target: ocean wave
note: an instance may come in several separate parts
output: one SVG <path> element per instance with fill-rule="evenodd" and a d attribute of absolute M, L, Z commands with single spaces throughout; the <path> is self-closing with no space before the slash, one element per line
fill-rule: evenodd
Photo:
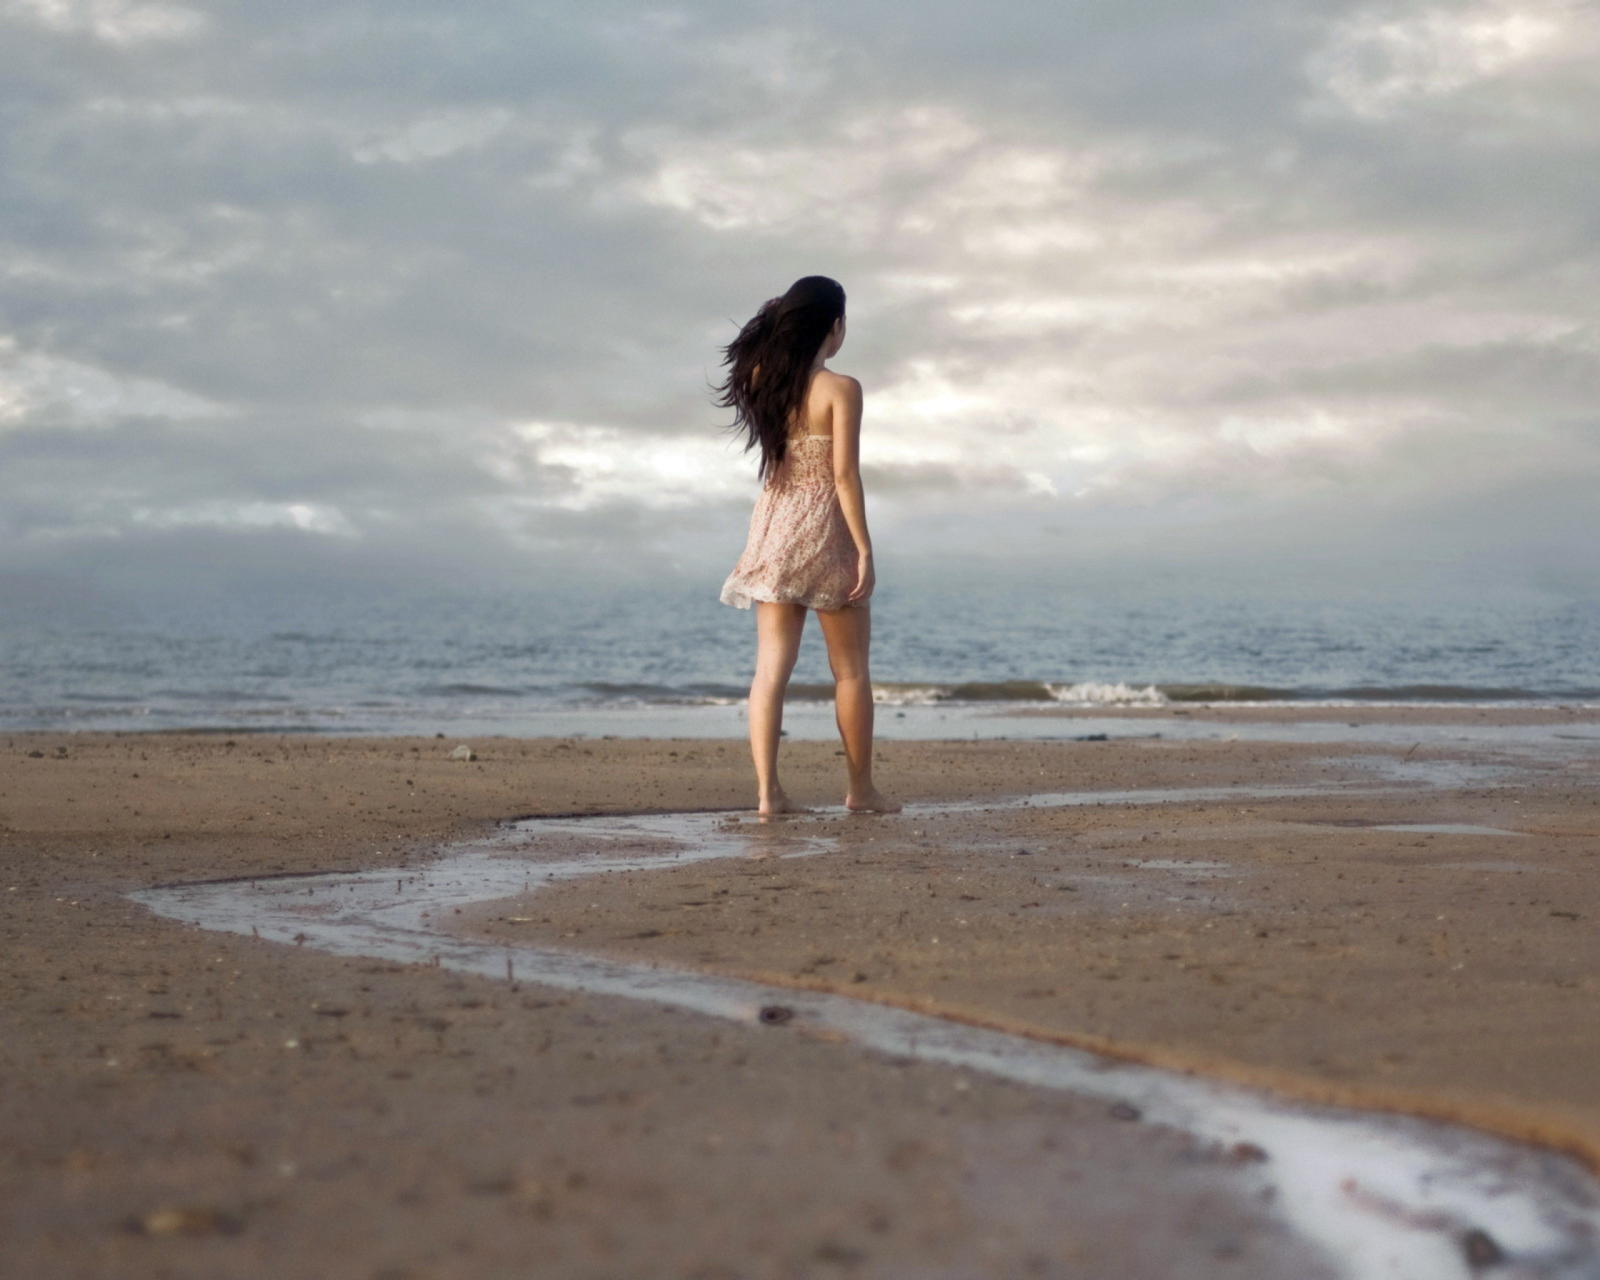
<path fill-rule="evenodd" d="M 643 683 L 621 683 L 593 681 L 579 685 L 584 699 L 603 704 L 634 704 L 688 706 L 723 706 L 743 702 L 748 692 L 744 686 L 703 683 L 678 686 Z M 827 697 L 832 698 L 832 687 L 828 686 Z"/>
<path fill-rule="evenodd" d="M 1170 699 L 1168 694 L 1154 685 L 1147 685 L 1141 688 L 1124 683 L 1082 682 L 1069 685 L 1054 684 L 1047 687 L 1053 700 L 1060 703 L 1084 706 L 1164 706 Z"/>
<path fill-rule="evenodd" d="M 211 689 L 164 688 L 155 690 L 146 697 L 150 701 L 169 700 L 179 702 L 212 705 L 228 705 L 240 703 L 286 704 L 294 700 L 289 694 L 261 692 L 224 687 Z"/>
<path fill-rule="evenodd" d="M 1168 700 L 1161 690 L 1152 685 L 1140 687 L 1120 682 L 1077 682 L 1069 683 L 1023 680 L 1000 681 L 932 682 L 882 682 L 873 684 L 874 703 L 889 706 L 907 706 L 983 702 L 1023 702 L 1085 706 L 1161 706 Z M 790 697 L 801 700 L 832 700 L 833 685 L 796 684 L 790 687 Z"/>
<path fill-rule="evenodd" d="M 1192 703 L 1243 702 L 1273 702 L 1302 700 L 1309 696 L 1316 696 L 1305 691 L 1249 685 L 1217 683 L 1213 684 L 1168 684 L 1160 686 L 1160 691 L 1166 701 Z"/>
<path fill-rule="evenodd" d="M 448 698 L 455 697 L 486 697 L 519 698 L 527 696 L 530 690 L 514 687 L 465 682 L 426 684 L 416 689 L 420 696 Z"/>

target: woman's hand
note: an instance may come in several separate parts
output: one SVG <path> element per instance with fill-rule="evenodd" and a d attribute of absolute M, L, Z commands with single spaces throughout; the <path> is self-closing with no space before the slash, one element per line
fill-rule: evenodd
<path fill-rule="evenodd" d="M 856 585 L 847 597 L 847 603 L 853 604 L 865 601 L 871 596 L 875 586 L 875 571 L 873 565 L 872 553 L 868 551 L 864 553 L 858 553 L 858 575 Z"/>

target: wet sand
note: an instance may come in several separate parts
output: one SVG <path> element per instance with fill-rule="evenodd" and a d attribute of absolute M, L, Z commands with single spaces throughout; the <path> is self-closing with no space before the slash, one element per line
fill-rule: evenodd
<path fill-rule="evenodd" d="M 1600 1168 L 1600 883 L 1600 823 L 1592 780 L 1580 789 L 1567 773 L 1510 787 L 1422 790 L 1326 797 L 911 815 L 871 824 L 833 817 L 793 822 L 794 833 L 833 838 L 835 853 L 802 860 L 706 865 L 560 884 L 480 911 L 481 936 L 588 949 L 776 983 L 831 990 L 1169 1066 L 1267 1086 L 1296 1097 L 1445 1117 L 1572 1150 Z M 1358 784 L 1367 769 L 1308 761 L 1296 777 Z M 783 834 L 771 833 L 772 854 L 782 854 Z"/>
<path fill-rule="evenodd" d="M 28 1275 L 285 1274 L 422 1276 L 540 1274 L 782 1275 L 943 1267 L 967 1274 L 1316 1274 L 1318 1269 L 1174 1134 L 1108 1119 L 1103 1108 L 921 1065 L 901 1065 L 602 998 L 558 996 L 411 967 L 345 960 L 161 922 L 121 896 L 150 883 L 422 863 L 436 844 L 512 815 L 733 806 L 745 801 L 748 764 L 734 742 L 479 742 L 480 762 L 451 763 L 441 740 L 11 735 L 0 758 L 4 1133 L 0 1238 Z M 1058 790 L 1387 780 L 1405 789 L 1375 796 L 806 821 L 838 844 L 816 859 L 719 864 L 549 888 L 523 911 L 508 902 L 463 927 L 797 985 L 815 985 L 1278 1083 L 1456 1111 L 1592 1151 L 1600 1106 L 1587 1068 L 1600 1047 L 1593 858 L 1600 849 L 1600 774 L 1592 754 L 1540 761 L 1228 742 L 885 744 L 882 780 L 910 799 L 937 801 Z M 791 789 L 825 802 L 839 766 L 830 745 L 789 747 Z M 1384 821 L 1466 824 L 1520 832 L 1504 836 L 1379 830 Z M 1140 1190 L 1175 1176 L 1189 1189 L 1150 1215 Z"/>

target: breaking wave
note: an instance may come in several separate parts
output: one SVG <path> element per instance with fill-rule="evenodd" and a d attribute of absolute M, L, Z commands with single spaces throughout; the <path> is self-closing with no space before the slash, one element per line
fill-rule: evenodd
<path fill-rule="evenodd" d="M 1168 696 L 1154 685 L 1137 686 L 1121 682 L 1094 682 L 1056 683 L 1044 681 L 1011 680 L 994 682 L 881 682 L 873 685 L 875 703 L 888 706 L 929 705 L 942 703 L 1011 702 L 1053 703 L 1077 706 L 1160 706 L 1169 702 Z M 833 697 L 833 685 L 797 684 L 790 687 L 790 696 L 802 700 L 827 700 Z"/>

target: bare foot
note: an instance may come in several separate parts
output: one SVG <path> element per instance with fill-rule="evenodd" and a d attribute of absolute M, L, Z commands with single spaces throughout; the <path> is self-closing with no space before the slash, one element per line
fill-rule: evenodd
<path fill-rule="evenodd" d="M 809 809 L 790 800 L 785 793 L 779 791 L 773 796 L 760 802 L 758 806 L 758 817 L 762 820 L 785 816 L 810 813 Z"/>
<path fill-rule="evenodd" d="M 870 786 L 859 791 L 854 791 L 847 795 L 845 802 L 846 809 L 851 812 L 889 814 L 901 812 L 902 805 L 885 797 L 874 787 Z"/>

